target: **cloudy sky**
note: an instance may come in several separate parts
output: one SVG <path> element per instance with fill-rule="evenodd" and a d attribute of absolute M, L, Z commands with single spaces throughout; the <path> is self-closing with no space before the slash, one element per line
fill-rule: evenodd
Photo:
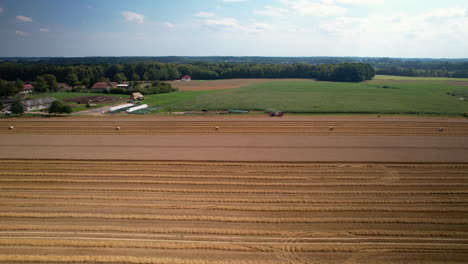
<path fill-rule="evenodd" d="M 0 56 L 197 56 L 343 56 L 468 58 L 468 0 L 171 0 L 0 0 Z"/>

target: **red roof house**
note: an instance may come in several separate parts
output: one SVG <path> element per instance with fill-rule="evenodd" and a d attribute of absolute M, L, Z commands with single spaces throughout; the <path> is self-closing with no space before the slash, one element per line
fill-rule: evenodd
<path fill-rule="evenodd" d="M 95 83 L 91 88 L 91 89 L 98 90 L 105 90 L 111 88 L 111 87 L 108 83 L 104 82 L 97 82 L 99 83 Z"/>
<path fill-rule="evenodd" d="M 184 76 L 183 76 L 181 80 L 184 81 L 191 81 L 191 76 L 190 75 L 186 75 Z"/>
<path fill-rule="evenodd" d="M 23 91 L 22 89 L 21 93 L 30 93 L 32 92 L 34 88 L 32 84 L 24 84 L 23 87 Z"/>

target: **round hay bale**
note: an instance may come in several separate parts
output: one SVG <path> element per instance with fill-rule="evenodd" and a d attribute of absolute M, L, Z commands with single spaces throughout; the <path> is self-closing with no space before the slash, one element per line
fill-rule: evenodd
<path fill-rule="evenodd" d="M 381 114 L 378 114 L 377 117 L 381 117 Z"/>
<path fill-rule="evenodd" d="M 9 126 L 8 128 L 9 130 L 13 130 L 15 128 L 13 126 Z"/>
<path fill-rule="evenodd" d="M 218 131 L 219 129 L 218 125 L 216 128 L 215 126 L 215 130 Z"/>
<path fill-rule="evenodd" d="M 331 125 L 329 128 L 330 131 L 333 131 L 334 129 L 333 125 L 332 127 Z"/>
<path fill-rule="evenodd" d="M 120 127 L 118 126 L 114 128 L 116 129 L 114 130 L 120 130 Z"/>
<path fill-rule="evenodd" d="M 444 128 L 438 128 L 439 133 L 440 132 L 443 132 L 444 130 Z"/>

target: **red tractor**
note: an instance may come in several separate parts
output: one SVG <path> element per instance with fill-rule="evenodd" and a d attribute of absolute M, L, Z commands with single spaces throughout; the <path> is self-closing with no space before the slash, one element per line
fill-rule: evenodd
<path fill-rule="evenodd" d="M 282 112 L 270 112 L 269 115 L 271 117 L 281 117 L 285 114 Z"/>

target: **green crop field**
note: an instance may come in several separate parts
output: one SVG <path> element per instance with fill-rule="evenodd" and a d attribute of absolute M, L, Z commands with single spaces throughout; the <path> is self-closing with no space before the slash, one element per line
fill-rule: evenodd
<path fill-rule="evenodd" d="M 432 114 L 449 115 L 459 115 L 468 112 L 468 102 L 458 99 L 462 96 L 468 95 L 468 85 L 455 85 L 444 82 L 436 81 L 428 82 L 427 80 L 423 82 L 382 84 L 375 81 L 364 83 L 345 83 L 306 81 L 274 82 L 257 84 L 229 90 L 194 92 L 180 92 L 169 94 L 147 96 L 146 103 L 157 106 L 162 106 L 166 111 L 170 110 L 174 111 L 178 110 L 183 111 L 191 110 L 198 111 L 203 109 L 212 110 L 237 109 L 257 110 L 262 111 L 275 110 L 298 113 L 360 113 L 415 114 L 428 115 Z M 447 92 L 453 92 L 455 96 L 448 95 Z"/>
<path fill-rule="evenodd" d="M 350 83 L 322 82 L 310 80 L 302 80 L 260 83 L 233 89 L 204 91 L 182 91 L 173 93 L 152 95 L 146 96 L 144 102 L 152 107 L 163 107 L 155 113 L 178 111 L 222 110 L 235 109 L 263 111 L 281 111 L 302 114 L 376 114 L 374 113 L 405 115 L 433 115 L 458 116 L 468 112 L 468 101 L 459 98 L 468 98 L 468 85 L 462 82 L 453 82 L 454 79 L 434 78 L 411 78 L 411 82 L 392 76 L 377 76 L 376 80 L 360 83 Z M 72 93 L 63 92 L 48 94 L 33 95 L 30 97 L 41 97 L 52 96 L 60 100 L 86 95 L 94 95 L 87 93 Z M 74 111 L 86 109 L 84 105 L 74 107 Z M 126 97 L 126 95 L 109 95 Z M 384 80 L 393 80 L 388 83 Z"/>
<path fill-rule="evenodd" d="M 374 77 L 374 80 L 395 80 L 422 81 L 468 81 L 468 78 L 454 78 L 434 77 L 414 77 L 398 76 L 382 75 L 378 75 Z"/>

